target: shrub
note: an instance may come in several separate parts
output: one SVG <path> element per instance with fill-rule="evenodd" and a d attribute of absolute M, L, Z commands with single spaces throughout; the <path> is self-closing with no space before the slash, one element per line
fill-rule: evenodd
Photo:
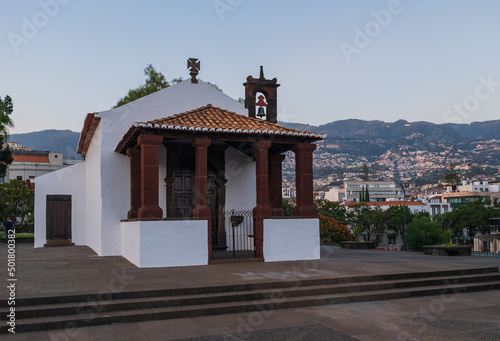
<path fill-rule="evenodd" d="M 444 238 L 445 242 L 445 246 L 450 246 L 453 244 L 451 243 L 452 237 L 452 229 L 450 228 L 448 228 L 443 230 Z"/>
<path fill-rule="evenodd" d="M 432 221 L 430 217 L 422 216 L 414 218 L 412 222 L 407 226 L 407 235 L 408 249 L 411 251 L 423 251 L 422 245 L 440 245 L 443 240 L 443 234 L 441 229 L 439 223 Z"/>
<path fill-rule="evenodd" d="M 354 236 L 349 230 L 346 224 L 333 218 L 319 214 L 320 230 L 320 237 L 322 245 L 338 245 L 342 241 L 354 241 Z"/>

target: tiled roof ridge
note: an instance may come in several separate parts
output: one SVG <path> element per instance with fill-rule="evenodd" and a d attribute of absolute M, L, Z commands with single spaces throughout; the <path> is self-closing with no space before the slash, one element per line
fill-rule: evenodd
<path fill-rule="evenodd" d="M 260 119 L 247 116 L 208 104 L 207 105 L 194 109 L 163 118 L 153 120 L 145 122 L 135 122 L 134 127 L 159 128 L 178 130 L 192 130 L 218 132 L 243 133 L 262 133 L 288 135 L 303 136 L 325 139 L 326 135 L 303 131 L 291 128 L 284 127 L 277 124 Z M 191 126 L 182 126 L 173 124 L 169 125 L 169 123 L 187 116 L 205 112 L 208 110 L 213 110 L 218 114 L 228 114 L 228 117 L 234 117 L 251 122 L 262 127 L 254 129 L 244 129 L 205 127 L 193 127 L 193 123 Z"/>

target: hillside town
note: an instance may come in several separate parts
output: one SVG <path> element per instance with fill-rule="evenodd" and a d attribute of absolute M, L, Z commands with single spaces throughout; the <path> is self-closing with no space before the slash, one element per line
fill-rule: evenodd
<path fill-rule="evenodd" d="M 326 192 L 335 187 L 343 187 L 345 182 L 360 180 L 363 176 L 363 164 L 369 168 L 369 181 L 387 181 L 397 183 L 408 183 L 411 196 L 417 198 L 424 198 L 428 196 L 446 192 L 446 186 L 443 186 L 443 177 L 451 165 L 462 181 L 487 181 L 494 182 L 500 180 L 500 140 L 489 140 L 485 141 L 476 141 L 469 149 L 464 146 L 460 148 L 443 144 L 435 145 L 435 148 L 420 148 L 412 144 L 401 144 L 396 148 L 390 149 L 378 156 L 370 156 L 336 152 L 338 145 L 320 141 L 314 155 L 314 186 L 316 195 L 322 198 Z M 294 180 L 293 176 L 294 162 L 293 153 L 289 153 L 283 164 L 284 187 L 289 188 L 293 194 Z M 366 143 L 376 143 L 383 144 L 383 141 L 376 141 L 365 140 Z"/>

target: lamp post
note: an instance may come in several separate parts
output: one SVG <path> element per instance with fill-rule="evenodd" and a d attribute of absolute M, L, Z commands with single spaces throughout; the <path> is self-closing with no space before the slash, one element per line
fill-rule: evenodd
<path fill-rule="evenodd" d="M 406 188 L 408 188 L 408 183 L 400 183 L 401 190 L 403 191 L 404 207 L 404 251 L 407 251 L 407 242 L 406 221 Z"/>

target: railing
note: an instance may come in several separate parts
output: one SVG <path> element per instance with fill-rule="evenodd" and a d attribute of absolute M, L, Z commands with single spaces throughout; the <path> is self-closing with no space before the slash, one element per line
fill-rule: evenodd
<path fill-rule="evenodd" d="M 226 238 L 226 246 L 222 248 L 213 249 L 212 254 L 212 259 L 226 259 L 247 258 L 251 258 L 255 257 L 254 226 L 253 211 L 249 210 L 233 210 L 226 212 L 220 212 L 218 217 L 219 219 L 219 224 L 223 224 L 225 228 Z"/>
<path fill-rule="evenodd" d="M 484 235 L 476 235 L 474 238 L 474 247 L 472 253 L 474 255 L 481 256 L 496 257 L 500 257 L 500 234 L 488 234 Z"/>

